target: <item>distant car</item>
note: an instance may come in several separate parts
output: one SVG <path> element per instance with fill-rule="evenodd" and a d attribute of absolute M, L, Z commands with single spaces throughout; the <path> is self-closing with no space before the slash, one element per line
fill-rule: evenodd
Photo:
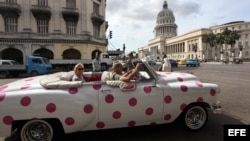
<path fill-rule="evenodd" d="M 186 65 L 186 60 L 180 60 L 178 63 L 178 65 Z"/>
<path fill-rule="evenodd" d="M 169 60 L 170 62 L 172 67 L 178 67 L 178 64 L 176 60 L 170 59 Z"/>
<path fill-rule="evenodd" d="M 150 60 L 147 62 L 151 65 L 156 65 L 156 61 L 152 60 Z"/>
<path fill-rule="evenodd" d="M 191 66 L 196 67 L 200 66 L 200 61 L 197 59 L 187 59 L 186 62 L 186 66 L 188 67 L 190 67 L 188 66 L 193 67 Z"/>

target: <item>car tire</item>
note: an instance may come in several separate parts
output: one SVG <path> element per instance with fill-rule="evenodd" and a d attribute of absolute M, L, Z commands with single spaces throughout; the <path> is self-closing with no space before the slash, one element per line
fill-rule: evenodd
<path fill-rule="evenodd" d="M 101 64 L 101 71 L 106 71 L 108 67 L 107 66 L 106 64 Z"/>
<path fill-rule="evenodd" d="M 40 74 L 36 71 L 34 70 L 33 71 L 32 70 L 30 74 L 32 75 L 30 76 L 36 76 Z"/>
<path fill-rule="evenodd" d="M 195 131 L 199 130 L 204 127 L 208 119 L 208 113 L 206 109 L 202 106 L 197 105 L 193 105 L 193 106 L 188 107 L 185 111 L 183 115 L 183 118 L 182 119 L 185 125 L 185 126 L 188 130 Z"/>
<path fill-rule="evenodd" d="M 8 73 L 4 71 L 0 71 L 0 78 L 7 78 L 8 77 Z"/>
<path fill-rule="evenodd" d="M 20 139 L 23 141 L 36 141 L 34 140 L 41 141 L 52 141 L 54 137 L 54 129 L 50 123 L 44 120 L 31 120 L 27 122 L 21 127 L 20 134 Z"/>

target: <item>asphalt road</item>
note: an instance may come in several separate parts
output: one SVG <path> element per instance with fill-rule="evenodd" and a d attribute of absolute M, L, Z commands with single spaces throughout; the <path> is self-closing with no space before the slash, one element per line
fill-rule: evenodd
<path fill-rule="evenodd" d="M 130 128 L 113 129 L 109 130 L 97 131 L 80 132 L 76 133 L 68 134 L 61 140 L 64 141 L 82 141 L 86 140 L 91 141 L 129 141 L 127 140 L 134 141 L 142 140 L 145 141 L 164 141 L 168 140 L 173 141 L 212 141 L 223 141 L 223 126 L 230 124 L 239 124 L 244 125 L 250 123 L 250 97 L 249 93 L 250 89 L 249 87 L 250 81 L 250 64 L 245 63 L 243 64 L 235 64 L 231 65 L 219 64 L 203 64 L 199 67 L 189 67 L 181 66 L 172 70 L 182 72 L 187 72 L 192 73 L 200 78 L 201 81 L 206 82 L 210 82 L 218 84 L 221 88 L 221 94 L 219 99 L 223 108 L 223 114 L 215 115 L 209 112 L 209 118 L 207 123 L 205 127 L 201 130 L 197 132 L 191 132 L 186 130 L 178 120 L 172 124 L 164 125 L 150 126 Z M 12 81 L 16 79 L 8 79 L 6 80 L 0 80 L 0 85 L 5 83 L 8 81 Z M 6 141 L 16 141 L 16 140 L 8 138 L 7 137 Z M 0 141 L 4 141 L 4 138 L 0 139 Z"/>

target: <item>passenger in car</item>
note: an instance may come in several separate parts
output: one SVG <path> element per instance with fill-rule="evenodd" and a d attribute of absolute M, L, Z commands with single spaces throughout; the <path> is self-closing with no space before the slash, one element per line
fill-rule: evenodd
<path fill-rule="evenodd" d="M 80 81 L 85 82 L 85 80 L 83 76 L 84 69 L 84 65 L 81 63 L 79 63 L 75 65 L 74 68 L 74 73 L 75 73 L 72 78 L 72 81 Z"/>
<path fill-rule="evenodd" d="M 118 62 L 114 62 L 112 67 L 112 71 L 111 75 L 110 80 L 119 80 L 125 82 L 130 82 L 130 80 L 131 80 L 137 75 L 139 71 L 142 66 L 142 63 L 137 63 L 136 67 L 134 69 L 127 72 L 123 74 L 122 71 L 123 73 L 123 68 L 122 64 Z"/>

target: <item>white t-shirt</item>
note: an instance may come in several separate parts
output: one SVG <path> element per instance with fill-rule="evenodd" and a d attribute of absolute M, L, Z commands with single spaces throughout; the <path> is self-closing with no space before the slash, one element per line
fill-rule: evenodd
<path fill-rule="evenodd" d="M 101 71 L 101 61 L 96 59 L 95 58 L 92 62 L 93 67 L 93 71 Z"/>
<path fill-rule="evenodd" d="M 85 82 L 85 80 L 83 76 L 80 76 L 80 77 L 76 75 L 75 74 L 72 78 L 72 81 L 80 81 Z"/>

